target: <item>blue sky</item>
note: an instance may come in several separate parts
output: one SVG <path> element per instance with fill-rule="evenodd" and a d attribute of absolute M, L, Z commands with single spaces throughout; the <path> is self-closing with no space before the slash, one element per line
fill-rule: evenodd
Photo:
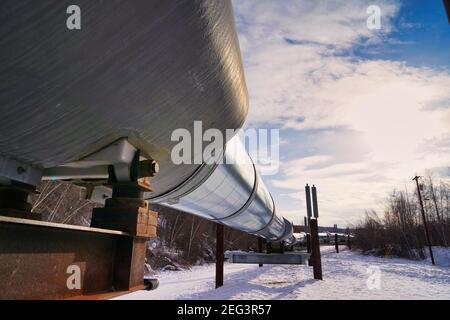
<path fill-rule="evenodd" d="M 304 184 L 309 183 L 318 185 L 322 224 L 336 224 L 343 226 L 357 222 L 367 209 L 374 209 L 381 213 L 386 195 L 394 189 L 413 189 L 411 178 L 416 174 L 430 174 L 439 179 L 448 179 L 450 174 L 450 117 L 450 29 L 441 0 L 419 1 L 399 1 L 391 0 L 375 1 L 353 0 L 344 1 L 270 0 L 235 0 L 233 2 L 250 99 L 250 110 L 246 128 L 280 128 L 280 169 L 277 174 L 263 177 L 274 197 L 278 210 L 290 219 L 300 222 L 304 213 Z M 368 15 L 366 10 L 369 5 L 378 5 L 381 10 L 381 30 L 368 30 L 366 22 Z"/>
<path fill-rule="evenodd" d="M 372 54 L 363 47 L 359 48 L 354 52 L 355 56 L 371 59 L 377 58 L 402 61 L 406 61 L 409 65 L 419 67 L 448 68 L 450 63 L 450 30 L 442 0 L 409 0 L 400 2 L 400 8 L 398 13 L 393 19 L 393 23 L 396 28 L 390 35 L 386 41 L 376 46 L 377 52 Z M 394 39 L 398 41 L 392 41 Z"/>

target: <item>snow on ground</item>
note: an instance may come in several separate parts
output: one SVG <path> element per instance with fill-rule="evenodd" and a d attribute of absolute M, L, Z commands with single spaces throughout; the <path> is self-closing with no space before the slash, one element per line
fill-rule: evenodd
<path fill-rule="evenodd" d="M 440 247 L 432 247 L 433 255 L 435 259 L 435 263 L 441 266 L 450 267 L 450 248 Z M 431 259 L 429 258 L 429 254 L 427 248 L 425 251 L 428 257 L 428 260 L 430 263 Z"/>
<path fill-rule="evenodd" d="M 255 265 L 225 264 L 225 273 L 224 286 L 218 289 L 214 289 L 215 265 L 210 265 L 194 267 L 189 271 L 172 271 L 160 272 L 158 276 L 160 283 L 159 288 L 153 291 L 138 291 L 115 299 L 450 299 L 450 268 L 443 266 L 432 266 L 426 261 L 414 261 L 403 259 L 382 258 L 362 255 L 353 251 L 343 250 L 338 255 L 334 251 L 334 247 L 321 247 L 322 253 L 323 281 L 312 279 L 312 267 L 291 265 L 268 265 L 261 268 Z M 450 249 L 439 248 L 435 254 L 440 262 L 449 265 Z"/>

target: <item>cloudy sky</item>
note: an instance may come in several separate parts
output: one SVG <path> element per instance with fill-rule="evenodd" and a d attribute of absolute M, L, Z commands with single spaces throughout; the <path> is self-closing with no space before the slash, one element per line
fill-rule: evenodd
<path fill-rule="evenodd" d="M 280 128 L 280 171 L 275 175 L 265 176 L 264 180 L 274 196 L 278 211 L 298 223 L 304 215 L 304 184 L 309 183 L 318 185 L 321 224 L 345 226 L 358 221 L 366 209 L 373 208 L 382 214 L 383 200 L 392 189 L 412 190 L 414 186 L 411 179 L 415 174 L 431 174 L 438 179 L 449 179 L 450 172 L 450 29 L 441 0 L 368 1 L 360 0 L 333 1 L 291 0 L 234 0 L 233 2 L 250 99 L 250 111 L 245 128 Z M 381 30 L 367 29 L 367 8 L 371 4 L 381 8 Z"/>

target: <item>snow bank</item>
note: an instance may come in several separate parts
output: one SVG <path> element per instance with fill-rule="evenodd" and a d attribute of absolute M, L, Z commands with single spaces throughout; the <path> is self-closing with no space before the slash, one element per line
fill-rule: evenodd
<path fill-rule="evenodd" d="M 450 247 L 432 247 L 434 257 L 436 265 L 446 267 L 450 267 Z M 427 262 L 431 264 L 431 258 L 430 260 L 428 248 L 426 248 Z"/>
<path fill-rule="evenodd" d="M 281 265 L 264 266 L 260 268 L 256 265 L 225 264 L 225 272 L 224 287 L 214 290 L 214 265 L 210 265 L 194 267 L 189 271 L 172 272 L 168 271 L 157 273 L 160 280 L 160 287 L 153 291 L 140 291 L 119 297 L 117 299 L 450 299 L 450 267 L 433 266 L 426 261 L 416 261 L 394 258 L 384 258 L 362 255 L 356 252 L 349 251 L 342 247 L 341 253 L 336 254 L 333 247 L 322 248 L 322 260 L 324 281 L 314 280 L 312 276 L 312 268 L 307 266 Z M 443 255 L 441 249 L 437 249 L 436 256 L 448 262 L 448 248 Z"/>

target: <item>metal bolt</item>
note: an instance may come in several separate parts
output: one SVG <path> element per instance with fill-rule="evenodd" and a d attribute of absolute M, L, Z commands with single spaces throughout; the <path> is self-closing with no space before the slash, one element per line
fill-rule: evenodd
<path fill-rule="evenodd" d="M 150 160 L 146 160 L 140 161 L 139 166 L 139 178 L 150 177 L 152 177 L 159 172 L 159 165 L 157 161 L 152 159 L 148 159 Z"/>
<path fill-rule="evenodd" d="M 155 173 L 159 173 L 159 163 L 155 160 L 153 160 L 152 165 L 152 171 Z"/>

